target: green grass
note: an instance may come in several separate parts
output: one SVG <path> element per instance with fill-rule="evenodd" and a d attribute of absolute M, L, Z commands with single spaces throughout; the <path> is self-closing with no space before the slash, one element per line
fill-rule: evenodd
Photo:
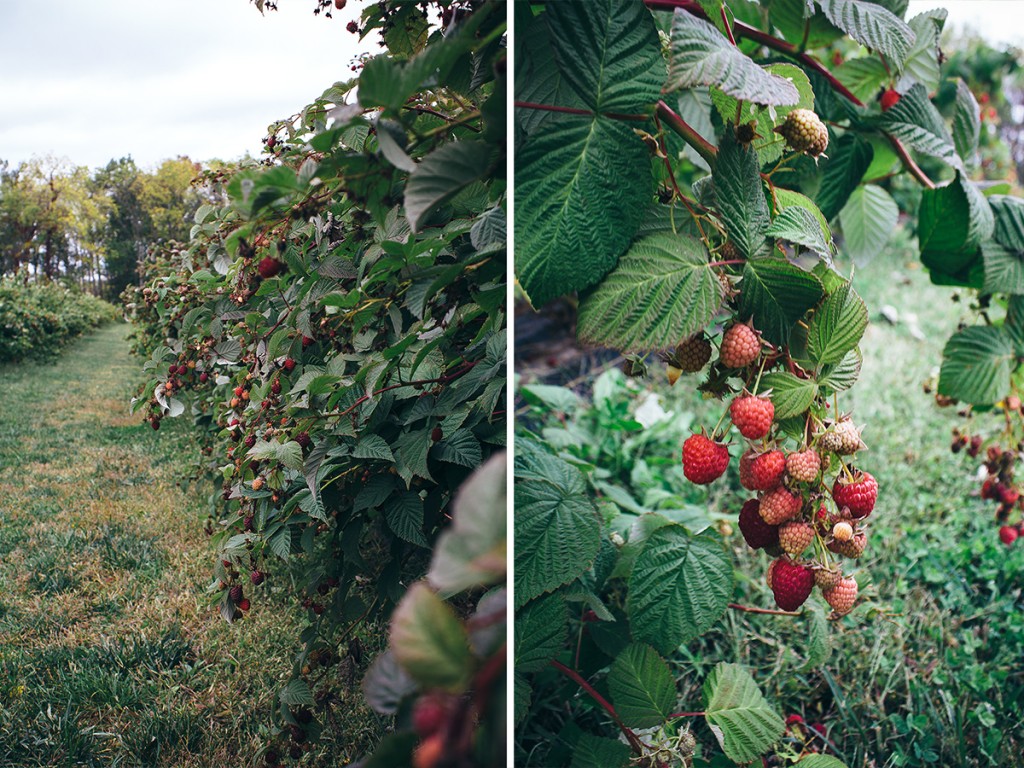
<path fill-rule="evenodd" d="M 291 668 L 304 613 L 270 580 L 252 593 L 253 608 L 245 620 L 228 626 L 204 600 L 214 555 L 201 528 L 206 511 L 205 489 L 183 484 L 197 455 L 186 419 L 166 420 L 158 433 L 128 413 L 128 401 L 141 364 L 128 354 L 127 327 L 116 324 L 77 342 L 55 363 L 0 368 L 0 629 L 0 766 L 248 766 L 261 764 L 278 687 Z M 365 663 L 355 668 L 332 668 L 330 680 L 340 698 L 321 743 L 305 751 L 302 766 L 342 765 L 371 749 L 383 726 L 362 704 L 357 684 Z M 368 659 L 380 649 L 383 633 L 370 626 L 361 637 Z"/>
<path fill-rule="evenodd" d="M 922 384 L 937 372 L 943 346 L 967 308 L 952 300 L 952 289 L 931 286 L 919 263 L 915 245 L 901 232 L 891 247 L 868 263 L 857 265 L 853 282 L 870 307 L 872 321 L 862 343 L 864 363 L 860 382 L 838 399 L 841 411 L 852 410 L 870 450 L 858 455 L 858 464 L 879 479 L 879 502 L 869 522 L 869 547 L 864 557 L 847 567 L 861 585 L 861 601 L 851 615 L 829 625 L 833 651 L 824 663 L 808 665 L 808 624 L 805 619 L 729 611 L 716 629 L 684 648 L 670 661 L 677 674 L 681 710 L 700 710 L 702 682 L 718 661 L 739 662 L 749 668 L 769 699 L 783 715 L 800 714 L 809 723 L 823 723 L 834 754 L 852 768 L 903 766 L 1024 766 L 1024 546 L 1005 547 L 998 539 L 993 506 L 978 499 L 977 461 L 949 452 L 952 427 L 961 423 L 954 409 L 939 409 Z M 609 380 L 584 389 L 586 407 L 566 423 L 548 418 L 543 435 L 551 443 L 580 444 L 583 458 L 601 468 L 591 478 L 625 488 L 636 502 L 660 509 L 685 510 L 708 519 L 723 531 L 735 555 L 737 579 L 734 601 L 754 607 L 775 607 L 763 576 L 770 559 L 745 547 L 734 520 L 746 493 L 739 488 L 733 461 L 729 480 L 701 489 L 683 480 L 679 465 L 679 445 L 693 424 L 715 425 L 724 404 L 699 398 L 689 377 L 670 390 L 657 366 L 650 381 L 620 385 L 620 394 L 609 397 Z M 534 712 L 542 711 L 543 730 L 519 739 L 530 766 L 554 764 L 567 753 L 557 745 L 570 739 L 578 726 L 614 735 L 600 712 L 587 715 L 598 722 L 572 722 L 564 699 L 579 692 L 552 673 L 536 693 Z M 655 392 L 673 417 L 645 431 L 629 416 L 649 392 Z M 915 336 L 912 323 L 887 324 L 879 313 L 885 303 L 895 306 L 904 320 L 914 313 L 924 338 Z M 720 753 L 709 729 L 697 718 L 694 732 L 710 754 Z M 780 746 L 780 754 L 798 754 L 803 740 L 794 738 Z M 520 422 L 537 431 L 542 422 L 533 410 Z M 616 509 L 606 498 L 602 508 L 609 516 Z"/>

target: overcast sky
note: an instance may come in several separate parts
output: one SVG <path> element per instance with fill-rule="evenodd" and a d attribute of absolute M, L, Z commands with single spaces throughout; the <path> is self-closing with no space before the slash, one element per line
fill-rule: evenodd
<path fill-rule="evenodd" d="M 1024 46 L 1024 0 L 910 0 L 906 17 L 910 18 L 924 11 L 937 8 L 946 8 L 949 12 L 946 28 L 956 27 L 961 30 L 965 27 L 973 29 L 992 45 L 1013 45 Z"/>
<path fill-rule="evenodd" d="M 91 167 L 105 165 L 110 159 L 130 155 L 143 167 L 153 168 L 163 159 L 183 154 L 197 160 L 238 158 L 246 151 L 259 155 L 269 122 L 295 114 L 336 81 L 351 77 L 351 59 L 374 44 L 375 32 L 362 43 L 344 27 L 358 15 L 363 3 L 353 2 L 329 19 L 313 15 L 314 0 L 279 0 L 280 10 L 262 16 L 248 0 L 0 0 L 0 159 L 20 163 L 33 155 L 54 154 Z"/>

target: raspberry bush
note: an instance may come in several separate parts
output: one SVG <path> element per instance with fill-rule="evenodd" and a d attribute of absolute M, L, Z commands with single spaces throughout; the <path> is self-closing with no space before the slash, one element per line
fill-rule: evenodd
<path fill-rule="evenodd" d="M 217 549 L 208 597 L 228 622 L 259 610 L 266 590 L 284 590 L 307 611 L 308 620 L 290 676 L 281 689 L 264 763 L 273 766 L 302 758 L 320 734 L 332 728 L 365 663 L 355 630 L 391 622 L 389 649 L 371 663 L 363 686 L 368 703 L 395 725 L 365 765 L 490 765 L 504 752 L 504 631 L 505 257 L 505 28 L 502 2 L 367 3 L 357 25 L 364 35 L 379 32 L 385 52 L 361 62 L 353 79 L 336 83 L 294 117 L 271 125 L 264 160 L 207 173 L 198 180 L 220 204 L 205 204 L 196 212 L 190 242 L 152 253 L 144 287 L 126 293 L 149 378 L 132 405 L 157 429 L 164 418 L 191 417 L 208 460 L 197 472 L 213 488 L 204 523 Z"/>
<path fill-rule="evenodd" d="M 977 102 L 963 81 L 944 80 L 938 42 L 946 17 L 941 9 L 905 20 L 906 3 L 859 0 L 603 1 L 517 4 L 516 175 L 516 271 L 520 286 L 536 308 L 567 292 L 578 295 L 577 335 L 581 341 L 628 354 L 631 372 L 656 369 L 650 362 L 663 359 L 669 384 L 692 386 L 722 404 L 718 424 L 705 424 L 682 442 L 682 475 L 694 484 L 726 483 L 735 465 L 741 487 L 758 495 L 743 502 L 737 523 L 747 544 L 772 558 L 762 562 L 775 606 L 737 606 L 732 558 L 719 534 L 635 501 L 606 478 L 613 468 L 567 465 L 564 448 L 571 438 L 545 429 L 516 456 L 516 636 L 516 719 L 523 764 L 537 764 L 532 752 L 575 765 L 711 765 L 704 719 L 725 757 L 743 765 L 772 753 L 786 764 L 841 765 L 825 743 L 793 749 L 785 723 L 772 709 L 747 673 L 725 664 L 704 682 L 702 712 L 688 712 L 668 665 L 697 637 L 715 628 L 729 609 L 784 614 L 778 621 L 807 621 L 811 648 L 827 647 L 828 625 L 823 619 L 858 621 L 858 589 L 872 578 L 858 563 L 870 549 L 872 514 L 887 514 L 858 423 L 841 399 L 858 378 L 868 310 L 834 256 L 866 257 L 885 249 L 904 204 L 916 218 L 922 262 L 935 282 L 998 293 L 1016 292 L 1018 199 L 985 193 L 969 172 L 976 167 L 980 120 Z M 980 301 L 976 325 L 957 331 L 947 347 L 937 388 L 943 396 L 977 404 L 996 402 L 1008 392 L 1017 363 L 1015 299 Z M 538 746 L 551 718 L 542 702 L 554 672 L 580 688 L 593 704 L 578 707 L 570 754 Z M 722 717 L 713 707 L 725 678 L 734 704 L 750 717 Z M 929 96 L 941 86 L 956 93 L 940 110 Z"/>

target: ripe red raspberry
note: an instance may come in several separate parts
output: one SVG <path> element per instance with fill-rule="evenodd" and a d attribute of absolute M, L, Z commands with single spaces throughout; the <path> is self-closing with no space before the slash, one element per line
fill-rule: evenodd
<path fill-rule="evenodd" d="M 759 512 L 764 521 L 770 525 L 779 525 L 795 518 L 800 512 L 802 501 L 801 497 L 794 495 L 783 487 L 778 487 L 764 494 L 760 501 Z"/>
<path fill-rule="evenodd" d="M 294 360 L 288 357 L 283 364 L 285 369 L 290 372 L 294 369 L 296 364 Z"/>
<path fill-rule="evenodd" d="M 354 34 L 359 32 L 359 28 L 357 22 L 353 20 L 347 24 L 346 28 L 349 32 Z"/>
<path fill-rule="evenodd" d="M 765 578 L 766 583 L 770 590 L 773 588 L 773 582 L 774 572 L 777 566 L 781 561 L 781 559 L 774 559 L 769 565 L 766 571 Z"/>
<path fill-rule="evenodd" d="M 243 590 L 240 585 L 236 585 L 230 588 L 229 597 L 233 602 L 237 603 L 243 599 Z"/>
<path fill-rule="evenodd" d="M 750 471 L 750 490 L 768 491 L 773 489 L 780 484 L 785 470 L 785 456 L 780 450 L 773 450 L 766 453 L 755 456 L 751 462 Z"/>
<path fill-rule="evenodd" d="M 857 471 L 851 481 L 846 476 L 841 474 L 834 484 L 832 491 L 832 496 L 839 508 L 847 507 L 853 517 L 859 519 L 868 516 L 872 511 L 876 502 L 878 491 L 877 481 L 867 472 Z"/>
<path fill-rule="evenodd" d="M 739 528 L 747 544 L 753 549 L 759 549 L 769 546 L 773 546 L 779 544 L 779 528 L 764 522 L 758 510 L 759 502 L 755 499 L 750 499 L 744 503 L 739 516 Z"/>
<path fill-rule="evenodd" d="M 265 578 L 265 574 L 258 570 L 253 570 L 250 574 L 250 580 L 254 586 L 258 586 L 264 582 Z"/>
<path fill-rule="evenodd" d="M 779 544 L 788 555 L 795 557 L 801 555 L 814 539 L 814 528 L 807 522 L 800 520 L 783 523 L 778 530 Z"/>
<path fill-rule="evenodd" d="M 427 738 L 441 729 L 448 718 L 449 710 L 447 697 L 443 694 L 433 693 L 422 696 L 416 703 L 413 710 L 413 721 L 414 729 L 421 739 Z"/>
<path fill-rule="evenodd" d="M 774 406 L 771 400 L 760 396 L 748 395 L 743 395 L 734 399 L 730 405 L 730 417 L 740 433 L 745 437 L 752 440 L 759 440 L 769 433 L 774 417 Z"/>
<path fill-rule="evenodd" d="M 245 612 L 250 609 L 250 602 L 246 597 L 238 601 L 237 606 L 240 611 Z"/>
<path fill-rule="evenodd" d="M 680 371 L 690 373 L 700 371 L 710 360 L 712 352 L 711 344 L 701 333 L 682 341 L 675 349 L 675 361 Z"/>
<path fill-rule="evenodd" d="M 857 582 L 852 578 L 847 577 L 841 579 L 836 586 L 823 592 L 823 596 L 828 603 L 838 615 L 843 615 L 847 613 L 852 609 L 857 597 L 858 589 Z"/>
<path fill-rule="evenodd" d="M 814 571 L 814 579 L 816 584 L 823 592 L 832 589 L 838 584 L 842 577 L 841 571 L 823 568 L 816 568 Z"/>
<path fill-rule="evenodd" d="M 277 275 L 283 270 L 285 265 L 281 262 L 269 256 L 262 259 L 258 266 L 258 272 L 263 279 L 268 279 Z"/>
<path fill-rule="evenodd" d="M 892 89 L 887 89 L 882 95 L 880 99 L 882 110 L 887 111 L 893 107 L 900 100 L 901 96 L 898 92 Z"/>
<path fill-rule="evenodd" d="M 1016 526 L 1004 525 L 999 530 L 999 536 L 1001 541 L 1006 545 L 1012 545 L 1019 536 L 1019 532 Z M 741 530 L 742 528 L 742 517 L 741 519 Z"/>
<path fill-rule="evenodd" d="M 816 451 L 810 449 L 802 451 L 795 452 L 788 455 L 786 459 L 786 468 L 791 478 L 800 482 L 814 482 L 817 478 L 821 464 L 820 458 Z"/>
<path fill-rule="evenodd" d="M 1000 500 L 1004 505 L 1011 506 L 1017 502 L 1020 497 L 1020 494 L 1018 490 L 1012 486 L 1000 485 L 999 490 Z"/>
<path fill-rule="evenodd" d="M 812 570 L 804 565 L 783 558 L 777 561 L 772 573 L 772 589 L 776 604 L 780 609 L 788 611 L 795 611 L 806 601 L 814 587 L 814 576 Z"/>
<path fill-rule="evenodd" d="M 725 472 L 730 458 L 727 446 L 709 439 L 704 433 L 691 435 L 683 444 L 682 457 L 684 475 L 692 482 L 701 485 L 710 483 L 719 478 Z"/>
<path fill-rule="evenodd" d="M 834 540 L 828 543 L 827 548 L 831 551 L 849 558 L 855 559 L 860 557 L 866 549 L 867 542 L 865 533 L 855 533 L 851 540 L 844 542 Z"/>
<path fill-rule="evenodd" d="M 311 443 L 311 438 L 307 432 L 301 432 L 294 436 L 296 437 L 293 439 L 303 448 L 308 447 Z"/>
<path fill-rule="evenodd" d="M 755 362 L 760 354 L 760 344 L 757 333 L 748 325 L 737 323 L 728 328 L 723 335 L 719 355 L 719 360 L 724 367 L 735 369 L 745 368 Z"/>

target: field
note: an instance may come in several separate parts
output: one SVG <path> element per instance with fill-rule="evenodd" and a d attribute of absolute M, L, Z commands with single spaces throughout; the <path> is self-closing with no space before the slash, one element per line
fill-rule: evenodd
<path fill-rule="evenodd" d="M 126 409 L 141 363 L 128 354 L 127 327 L 118 323 L 77 342 L 54 364 L 25 364 L 0 370 L 0 467 L 0 615 L 0 766 L 166 766 L 255 765 L 266 743 L 274 693 L 289 668 L 301 622 L 296 604 L 279 598 L 271 579 L 258 590 L 253 609 L 244 620 L 228 626 L 205 598 L 213 554 L 202 528 L 207 503 L 200 489 L 189 489 L 187 478 L 196 450 L 187 419 L 170 420 L 158 434 Z M 381 734 L 382 722 L 364 706 L 358 687 L 363 667 L 351 664 L 338 672 L 347 682 L 334 726 L 326 728 L 316 754 L 329 763 L 348 761 L 371 749 Z M 366 655 L 376 654 L 382 633 L 365 627 Z"/>

